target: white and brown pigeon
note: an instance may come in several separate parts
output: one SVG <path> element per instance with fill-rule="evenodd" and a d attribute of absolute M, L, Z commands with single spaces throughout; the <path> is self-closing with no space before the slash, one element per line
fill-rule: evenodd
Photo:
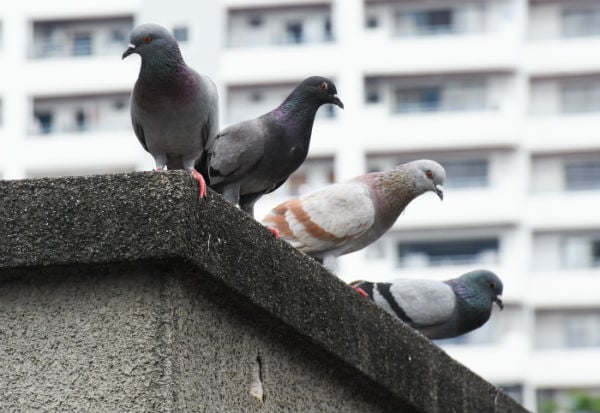
<path fill-rule="evenodd" d="M 285 202 L 274 208 L 261 222 L 266 225 L 276 229 L 284 240 L 305 253 L 322 261 L 327 268 L 334 271 L 337 257 L 362 249 L 376 240 L 390 228 L 407 205 L 417 197 L 429 191 L 434 192 L 443 200 L 443 186 L 446 176 L 445 171 L 441 165 L 431 160 L 418 160 L 399 165 L 384 172 L 375 172 L 362 175 L 346 182 L 330 185 Z"/>
<path fill-rule="evenodd" d="M 282 185 L 288 178 L 304 161 L 308 153 L 313 124 L 317 110 L 324 104 L 333 104 L 343 108 L 343 104 L 337 95 L 337 88 L 331 80 L 318 76 L 313 76 L 302 81 L 276 109 L 257 118 L 238 123 L 223 129 L 207 148 L 207 164 L 203 164 L 203 160 L 197 163 L 197 168 L 209 176 L 209 186 L 235 205 L 239 204 L 241 209 L 253 218 L 255 202 L 262 196 L 273 191 Z"/>
<path fill-rule="evenodd" d="M 499 277 L 491 271 L 485 270 L 476 270 L 467 273 L 457 278 L 444 281 L 440 281 L 424 279 L 398 279 L 387 282 L 380 282 L 358 281 L 351 284 L 358 292 L 367 297 L 384 310 L 394 316 L 400 319 L 426 336 L 431 339 L 441 339 L 454 337 L 467 333 L 480 327 L 487 322 L 490 317 L 494 301 L 503 310 L 503 305 L 501 297 L 503 290 L 503 284 Z"/>
<path fill-rule="evenodd" d="M 141 144 L 154 158 L 157 170 L 163 170 L 165 166 L 169 169 L 185 169 L 200 183 L 200 198 L 206 195 L 206 185 L 202 175 L 194 167 L 194 162 L 203 157 L 206 143 L 218 134 L 218 96 L 216 86 L 208 77 L 199 74 L 185 63 L 176 40 L 170 32 L 156 24 L 148 23 L 135 27 L 130 36 L 130 45 L 122 55 L 122 59 L 134 53 L 141 55 L 141 68 L 131 96 L 131 118 L 134 131 Z"/>

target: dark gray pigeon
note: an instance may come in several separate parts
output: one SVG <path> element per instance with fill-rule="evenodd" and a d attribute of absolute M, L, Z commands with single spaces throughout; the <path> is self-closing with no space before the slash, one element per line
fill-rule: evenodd
<path fill-rule="evenodd" d="M 263 195 L 273 191 L 283 184 L 288 178 L 304 161 L 308 152 L 313 124 L 317 110 L 322 104 L 331 103 L 343 108 L 343 104 L 337 95 L 336 87 L 330 79 L 314 76 L 306 79 L 297 86 L 278 108 L 257 118 L 232 125 L 221 131 L 208 147 L 207 165 L 197 164 L 198 170 L 207 171 L 209 178 L 209 186 L 221 194 L 230 202 L 235 205 L 239 204 L 242 210 L 253 217 L 254 203 Z"/>
<path fill-rule="evenodd" d="M 157 24 L 148 23 L 137 26 L 130 35 L 130 45 L 122 55 L 122 59 L 136 52 L 141 56 L 141 68 L 131 96 L 131 118 L 134 131 L 145 150 L 153 156 L 156 164 L 156 170 L 163 170 L 166 165 L 168 169 L 185 169 L 199 182 L 201 198 L 206 194 L 206 185 L 202 176 L 194 167 L 194 163 L 203 156 L 207 141 L 218 134 L 218 96 L 215 84 L 208 77 L 199 74 L 185 63 L 173 34 Z"/>
<path fill-rule="evenodd" d="M 439 339 L 455 337 L 467 333 L 480 327 L 487 322 L 490 317 L 494 301 L 503 310 L 503 304 L 500 298 L 503 290 L 502 281 L 492 272 L 485 270 L 476 270 L 467 273 L 455 279 L 444 281 L 439 281 L 420 279 L 399 279 L 388 282 L 377 282 L 359 281 L 352 283 L 353 288 L 363 295 L 368 297 L 384 310 L 407 323 L 430 339 Z"/>

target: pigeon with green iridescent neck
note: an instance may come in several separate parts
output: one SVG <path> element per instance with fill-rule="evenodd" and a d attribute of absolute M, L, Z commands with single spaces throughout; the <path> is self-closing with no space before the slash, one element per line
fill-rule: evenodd
<path fill-rule="evenodd" d="M 176 40 L 171 33 L 161 26 L 149 23 L 140 25 L 134 28 L 130 36 L 130 45 L 123 54 L 123 58 L 135 53 L 141 55 L 141 68 L 131 96 L 131 118 L 134 131 L 143 148 L 153 156 L 157 170 L 170 169 L 185 169 L 199 182 L 201 198 L 206 195 L 206 185 L 203 177 L 194 167 L 194 162 L 203 157 L 207 141 L 218 133 L 218 96 L 215 84 L 208 77 L 199 74 L 185 63 Z"/>
<path fill-rule="evenodd" d="M 489 320 L 494 302 L 503 310 L 503 304 L 500 296 L 503 291 L 503 284 L 497 275 L 490 271 L 484 270 L 476 270 L 467 273 L 457 278 L 444 281 L 439 281 L 423 279 L 399 279 L 386 282 L 378 282 L 358 281 L 351 284 L 360 293 L 366 296 L 387 312 L 400 319 L 426 336 L 431 339 L 441 339 L 454 337 L 467 333 L 480 327 Z"/>
<path fill-rule="evenodd" d="M 347 182 L 330 185 L 278 205 L 263 219 L 263 223 L 277 230 L 282 239 L 309 255 L 320 260 L 329 270 L 336 270 L 336 257 L 362 249 L 379 238 L 391 227 L 408 204 L 417 197 L 429 191 L 434 192 L 443 200 L 443 186 L 446 175 L 442 165 L 430 160 L 418 160 L 397 166 L 384 172 L 374 172 L 359 176 Z"/>
<path fill-rule="evenodd" d="M 209 186 L 235 205 L 239 204 L 242 210 L 251 216 L 254 216 L 254 204 L 262 195 L 272 192 L 284 183 L 288 178 L 304 161 L 308 153 L 312 129 L 316 113 L 321 105 L 329 103 L 343 108 L 343 104 L 337 95 L 336 87 L 332 81 L 324 77 L 314 76 L 306 79 L 297 86 L 278 108 L 257 118 L 238 123 L 223 129 L 207 148 L 207 164 L 197 163 L 197 169 L 208 172 Z"/>

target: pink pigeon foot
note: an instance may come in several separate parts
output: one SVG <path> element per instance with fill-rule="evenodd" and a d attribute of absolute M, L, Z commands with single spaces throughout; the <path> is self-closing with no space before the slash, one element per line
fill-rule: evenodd
<path fill-rule="evenodd" d="M 206 195 L 207 190 L 206 189 L 206 184 L 204 179 L 202 175 L 197 170 L 193 169 L 192 168 L 191 174 L 194 179 L 198 181 L 199 185 L 199 197 L 203 199 Z"/>
<path fill-rule="evenodd" d="M 276 239 L 280 239 L 280 234 L 278 230 L 276 228 L 272 227 L 267 227 L 268 230 L 273 233 L 273 234 Z"/>
<path fill-rule="evenodd" d="M 351 286 L 355 291 L 365 298 L 369 298 L 368 294 L 361 288 L 356 286 Z"/>

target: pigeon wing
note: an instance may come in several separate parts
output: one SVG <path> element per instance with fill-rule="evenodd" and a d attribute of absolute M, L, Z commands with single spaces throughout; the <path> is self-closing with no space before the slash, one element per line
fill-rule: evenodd
<path fill-rule="evenodd" d="M 344 183 L 336 184 L 308 194 L 300 198 L 288 201 L 273 209 L 263 222 L 278 229 L 283 239 L 302 251 L 308 253 L 323 252 L 334 249 L 362 235 L 372 227 L 375 219 L 375 209 L 367 186 L 361 182 L 351 181 Z"/>
<path fill-rule="evenodd" d="M 226 128 L 218 134 L 214 141 L 209 144 L 209 171 L 211 180 L 211 184 L 218 184 L 243 175 L 254 167 L 264 157 L 265 130 L 262 127 L 262 123 L 259 118 L 238 123 Z"/>
<path fill-rule="evenodd" d="M 441 324 L 449 320 L 454 313 L 456 306 L 456 297 L 450 286 L 440 281 L 415 279 L 402 279 L 391 281 L 387 283 L 377 283 L 373 291 L 373 300 L 381 307 L 390 313 L 405 321 L 416 328 L 430 327 Z"/>

